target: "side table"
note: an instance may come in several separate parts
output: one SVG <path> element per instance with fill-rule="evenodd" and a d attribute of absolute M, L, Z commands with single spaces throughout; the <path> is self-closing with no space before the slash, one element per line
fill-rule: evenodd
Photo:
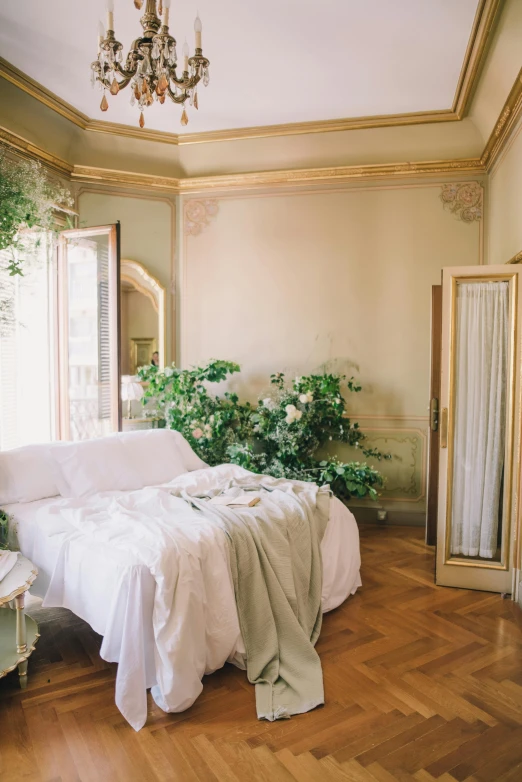
<path fill-rule="evenodd" d="M 39 636 L 37 623 L 30 617 L 25 615 L 25 593 L 34 581 L 38 573 L 37 568 L 26 558 L 20 555 L 12 570 L 0 582 L 0 677 L 4 676 L 18 666 L 20 687 L 25 688 L 27 684 L 27 675 L 28 659 L 34 649 Z M 8 605 L 13 600 L 15 607 L 15 611 Z"/>

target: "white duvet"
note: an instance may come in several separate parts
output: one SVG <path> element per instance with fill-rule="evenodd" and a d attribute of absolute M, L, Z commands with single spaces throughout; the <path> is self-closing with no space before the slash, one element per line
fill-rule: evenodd
<path fill-rule="evenodd" d="M 191 493 L 204 493 L 228 479 L 248 475 L 247 471 L 231 464 L 184 474 L 167 485 L 130 492 L 108 492 L 80 500 L 54 500 L 30 505 L 41 505 L 36 531 L 23 522 L 24 515 L 18 507 L 19 538 L 22 551 L 51 576 L 43 605 L 68 607 L 89 622 L 104 638 L 100 654 L 104 659 L 119 662 L 116 686 L 116 702 L 123 715 L 137 731 L 144 725 L 147 717 L 146 689 L 151 687 L 156 702 L 166 711 L 176 712 L 188 708 L 201 693 L 203 675 L 218 669 L 228 660 L 242 665 L 243 648 L 227 556 L 228 549 L 223 532 L 182 500 L 169 493 L 169 488 L 183 489 Z M 332 500 L 330 520 L 323 541 L 323 610 L 333 609 L 360 586 L 359 570 L 360 562 L 357 529 L 352 515 L 340 502 Z"/>

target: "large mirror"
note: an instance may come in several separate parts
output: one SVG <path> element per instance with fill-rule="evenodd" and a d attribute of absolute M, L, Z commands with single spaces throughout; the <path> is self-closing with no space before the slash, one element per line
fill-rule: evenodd
<path fill-rule="evenodd" d="M 120 332 L 121 376 L 134 376 L 138 368 L 145 365 L 155 364 L 162 369 L 165 365 L 166 299 L 166 291 L 159 281 L 150 274 L 143 265 L 135 261 L 123 259 L 120 264 L 120 318 L 121 328 Z"/>

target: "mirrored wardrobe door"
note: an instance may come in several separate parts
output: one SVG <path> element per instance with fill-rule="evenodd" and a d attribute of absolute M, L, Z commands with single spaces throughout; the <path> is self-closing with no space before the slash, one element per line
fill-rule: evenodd
<path fill-rule="evenodd" d="M 437 584 L 511 593 L 516 556 L 517 512 L 520 416 L 520 391 L 518 365 L 520 361 L 520 268 L 504 267 L 468 267 L 443 270 L 443 305 L 442 364 L 440 409 L 439 512 L 437 551 Z"/>

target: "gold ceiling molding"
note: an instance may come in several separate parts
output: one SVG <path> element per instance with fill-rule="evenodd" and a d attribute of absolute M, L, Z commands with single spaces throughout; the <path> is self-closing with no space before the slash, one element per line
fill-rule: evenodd
<path fill-rule="evenodd" d="M 489 172 L 504 148 L 522 113 L 522 69 L 521 69 L 511 90 L 488 140 L 481 158 L 481 162 Z"/>
<path fill-rule="evenodd" d="M 86 129 L 89 122 L 89 118 L 27 75 L 8 62 L 4 58 L 0 57 L 0 76 L 28 94 L 73 123 L 82 129 Z"/>
<path fill-rule="evenodd" d="M 41 163 L 54 172 L 69 179 L 73 171 L 73 167 L 65 161 L 49 153 L 20 136 L 0 126 L 0 145 L 25 158 L 35 160 Z"/>
<path fill-rule="evenodd" d="M 465 115 L 469 106 L 474 88 L 477 82 L 481 67 L 484 61 L 494 24 L 504 3 L 504 0 L 481 0 L 478 6 L 459 79 L 452 108 L 458 119 L 462 119 Z"/>
<path fill-rule="evenodd" d="M 477 157 L 459 160 L 382 164 L 359 166 L 346 166 L 323 168 L 280 170 L 204 177 L 182 178 L 181 179 L 75 165 L 71 175 L 71 180 L 92 183 L 117 184 L 146 189 L 159 189 L 181 194 L 265 187 L 307 185 L 315 183 L 330 184 L 381 178 L 418 178 L 432 175 L 468 173 L 482 174 L 486 171 Z"/>
<path fill-rule="evenodd" d="M 136 128 L 132 126 L 92 119 L 75 108 L 8 62 L 0 56 L 0 77 L 7 80 L 84 130 L 178 145 L 247 139 L 367 129 L 455 121 L 459 121 L 465 116 L 491 36 L 491 29 L 505 0 L 480 0 L 477 10 L 458 82 L 452 107 L 445 110 L 371 116 L 291 123 L 182 134 Z"/>
<path fill-rule="evenodd" d="M 164 177 L 153 175 L 130 172 L 78 165 L 72 166 L 71 179 L 73 181 L 104 184 L 119 184 L 146 189 L 158 189 L 175 193 L 180 192 L 180 184 L 182 180 L 172 177 Z"/>
<path fill-rule="evenodd" d="M 507 264 L 517 264 L 522 263 L 522 250 L 515 255 L 508 261 L 507 260 Z"/>

